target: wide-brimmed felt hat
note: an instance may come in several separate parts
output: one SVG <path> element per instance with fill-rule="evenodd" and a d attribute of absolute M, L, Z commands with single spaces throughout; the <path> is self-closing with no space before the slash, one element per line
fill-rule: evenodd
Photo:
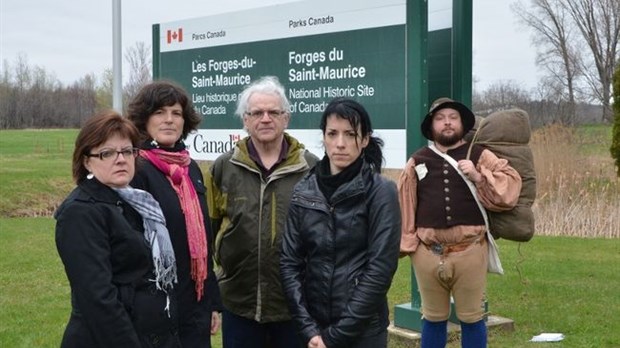
<path fill-rule="evenodd" d="M 421 131 L 424 137 L 429 140 L 433 140 L 432 133 L 432 119 L 435 113 L 441 109 L 450 108 L 458 111 L 460 115 L 463 126 L 463 134 L 467 134 L 474 126 L 475 122 L 475 115 L 468 107 L 461 103 L 446 97 L 442 97 L 435 100 L 431 105 L 427 114 L 421 124 Z"/>

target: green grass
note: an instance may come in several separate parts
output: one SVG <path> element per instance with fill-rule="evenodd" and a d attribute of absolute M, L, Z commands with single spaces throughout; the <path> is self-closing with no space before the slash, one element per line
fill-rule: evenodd
<path fill-rule="evenodd" d="M 0 220 L 0 292 L 0 347 L 58 347 L 62 333 L 69 316 L 70 309 L 70 289 L 54 244 L 54 221 L 50 218 L 5 218 Z"/>
<path fill-rule="evenodd" d="M 612 127 L 608 125 L 587 125 L 576 128 L 576 139 L 578 139 L 580 153 L 588 155 L 611 157 L 609 150 L 611 145 L 612 133 Z"/>
<path fill-rule="evenodd" d="M 514 319 L 516 331 L 512 332 L 492 332 L 489 336 L 489 347 L 546 347 L 549 345 L 528 343 L 532 336 L 545 332 L 559 332 L 566 335 L 565 340 L 553 347 L 620 347 L 620 298 L 617 294 L 620 284 L 618 273 L 620 262 L 620 239 L 586 239 L 562 237 L 535 237 L 531 242 L 522 244 L 500 240 L 501 256 L 506 272 L 504 276 L 489 276 L 488 296 L 490 314 Z M 0 222 L 0 338 L 0 347 L 58 347 L 70 312 L 69 286 L 54 245 L 54 220 L 50 218 L 2 218 Z M 408 258 L 402 258 L 389 295 L 390 309 L 396 304 L 410 302 L 410 262 Z M 216 336 L 213 340 L 215 348 L 221 347 L 220 336 Z M 448 346 L 459 347 L 458 341 Z"/>
<path fill-rule="evenodd" d="M 567 335 L 561 347 L 620 347 L 620 297 L 617 292 L 620 287 L 620 278 L 617 273 L 620 268 L 620 239 L 586 239 L 562 237 L 535 237 L 531 242 L 524 244 L 500 241 L 502 259 L 507 273 L 504 277 L 490 276 L 488 290 L 491 313 L 514 319 L 517 329 L 515 334 L 492 336 L 489 342 L 498 347 L 518 347 L 522 345 L 534 335 L 544 332 L 559 332 Z"/>
<path fill-rule="evenodd" d="M 528 342 L 533 336 L 545 332 L 562 332 L 567 338 L 553 347 L 620 347 L 620 297 L 618 291 L 620 284 L 618 273 L 620 266 L 620 239 L 586 239 L 563 237 L 535 237 L 529 243 L 521 243 L 499 240 L 500 254 L 505 271 L 503 276 L 489 275 L 487 292 L 490 314 L 513 319 L 515 324 L 515 332 L 492 331 L 489 335 L 489 347 L 549 347 L 545 344 Z M 389 294 L 390 309 L 396 304 L 410 302 L 410 263 L 408 258 L 401 261 Z M 448 347 L 460 347 L 460 342 L 452 342 Z"/>
<path fill-rule="evenodd" d="M 71 158 L 78 130 L 0 130 L 0 217 L 21 216 L 40 216 L 49 215 L 72 188 L 71 169 Z"/>
<path fill-rule="evenodd" d="M 78 129 L 63 129 L 61 130 L 0 130 L 0 217 L 43 216 L 49 215 L 69 192 L 73 186 L 71 175 L 71 158 L 75 139 Z M 612 127 L 605 125 L 589 125 L 575 129 L 579 143 L 579 153 L 603 157 L 612 162 L 609 151 Z M 593 176 L 592 182 L 605 184 L 608 182 Z M 595 175 L 601 168 L 591 168 Z"/>
<path fill-rule="evenodd" d="M 58 347 L 70 310 L 70 296 L 68 283 L 54 245 L 54 220 L 49 217 L 20 217 L 49 214 L 73 187 L 71 180 L 71 155 L 77 130 L 11 131 L 2 130 L 0 134 L 0 347 Z M 504 276 L 489 276 L 488 296 L 490 314 L 514 319 L 516 331 L 512 332 L 490 332 L 489 347 L 620 347 L 620 298 L 617 294 L 620 288 L 620 239 L 549 237 L 536 236 L 531 242 L 521 244 L 500 240 L 501 256 L 506 272 Z M 599 156 L 608 156 L 608 146 L 602 139 L 607 139 L 610 127 L 591 126 L 579 128 L 580 150 Z M 390 308 L 397 304 L 411 302 L 411 279 L 409 258 L 402 258 L 389 294 Z M 531 337 L 543 332 L 560 332 L 566 335 L 565 341 L 554 344 L 538 344 L 528 342 Z M 214 348 L 221 348 L 220 335 L 213 338 Z M 458 342 L 451 342 L 449 348 L 461 347 Z M 404 348 L 405 346 L 391 345 L 390 348 Z"/>

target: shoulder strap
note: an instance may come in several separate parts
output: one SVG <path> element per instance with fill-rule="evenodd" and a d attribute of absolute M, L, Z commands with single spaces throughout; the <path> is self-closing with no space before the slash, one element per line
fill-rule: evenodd
<path fill-rule="evenodd" d="M 440 151 L 436 148 L 434 144 L 429 145 L 430 149 L 443 158 L 450 164 L 453 166 L 453 167 L 466 183 L 472 194 L 483 216 L 487 230 L 489 229 L 489 225 L 488 216 L 485 209 L 478 198 L 475 186 L 464 174 L 458 167 L 456 160 L 450 156 Z"/>
<path fill-rule="evenodd" d="M 446 160 L 450 164 L 451 164 L 463 179 L 469 188 L 483 216 L 485 222 L 487 239 L 490 247 L 489 252 L 489 264 L 494 263 L 494 270 L 490 272 L 502 274 L 504 273 L 499 256 L 497 253 L 498 248 L 493 236 L 492 236 L 490 232 L 488 216 L 486 211 L 478 198 L 475 186 L 462 172 L 458 167 L 456 160 L 450 156 L 440 151 L 432 144 L 427 147 Z M 495 253 L 492 256 L 491 253 Z"/>

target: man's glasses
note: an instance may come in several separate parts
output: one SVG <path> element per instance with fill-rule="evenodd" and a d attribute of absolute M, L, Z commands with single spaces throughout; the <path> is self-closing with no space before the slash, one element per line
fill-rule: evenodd
<path fill-rule="evenodd" d="M 285 114 L 287 112 L 280 110 L 253 110 L 255 111 L 245 112 L 245 116 L 246 115 L 254 119 L 259 119 L 263 117 L 265 113 L 272 119 L 278 118 L 279 117 Z"/>
<path fill-rule="evenodd" d="M 137 157 L 139 150 L 138 148 L 126 148 L 119 151 L 108 149 L 103 150 L 98 153 L 86 154 L 87 157 L 99 157 L 101 161 L 117 160 L 118 156 L 122 154 L 124 158 Z"/>

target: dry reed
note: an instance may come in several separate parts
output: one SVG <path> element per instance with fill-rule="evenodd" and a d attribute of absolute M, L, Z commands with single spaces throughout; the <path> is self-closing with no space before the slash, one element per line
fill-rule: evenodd
<path fill-rule="evenodd" d="M 533 153 L 537 178 L 537 198 L 533 206 L 536 222 L 536 235 L 616 238 L 620 238 L 620 179 L 616 177 L 613 160 L 607 152 L 595 151 L 594 156 L 583 151 L 584 147 L 593 146 L 597 149 L 608 147 L 609 138 L 580 137 L 575 129 L 556 125 L 552 125 L 533 132 L 530 144 Z M 397 182 L 401 169 L 386 169 L 383 175 Z"/>
<path fill-rule="evenodd" d="M 534 131 L 530 145 L 533 151 L 537 177 L 537 199 L 533 207 L 536 220 L 536 233 L 540 235 L 616 238 L 620 238 L 620 181 L 615 175 L 613 159 L 605 153 L 588 154 L 583 148 L 597 142 L 607 142 L 609 139 L 597 139 L 578 137 L 574 129 L 554 125 Z"/>

